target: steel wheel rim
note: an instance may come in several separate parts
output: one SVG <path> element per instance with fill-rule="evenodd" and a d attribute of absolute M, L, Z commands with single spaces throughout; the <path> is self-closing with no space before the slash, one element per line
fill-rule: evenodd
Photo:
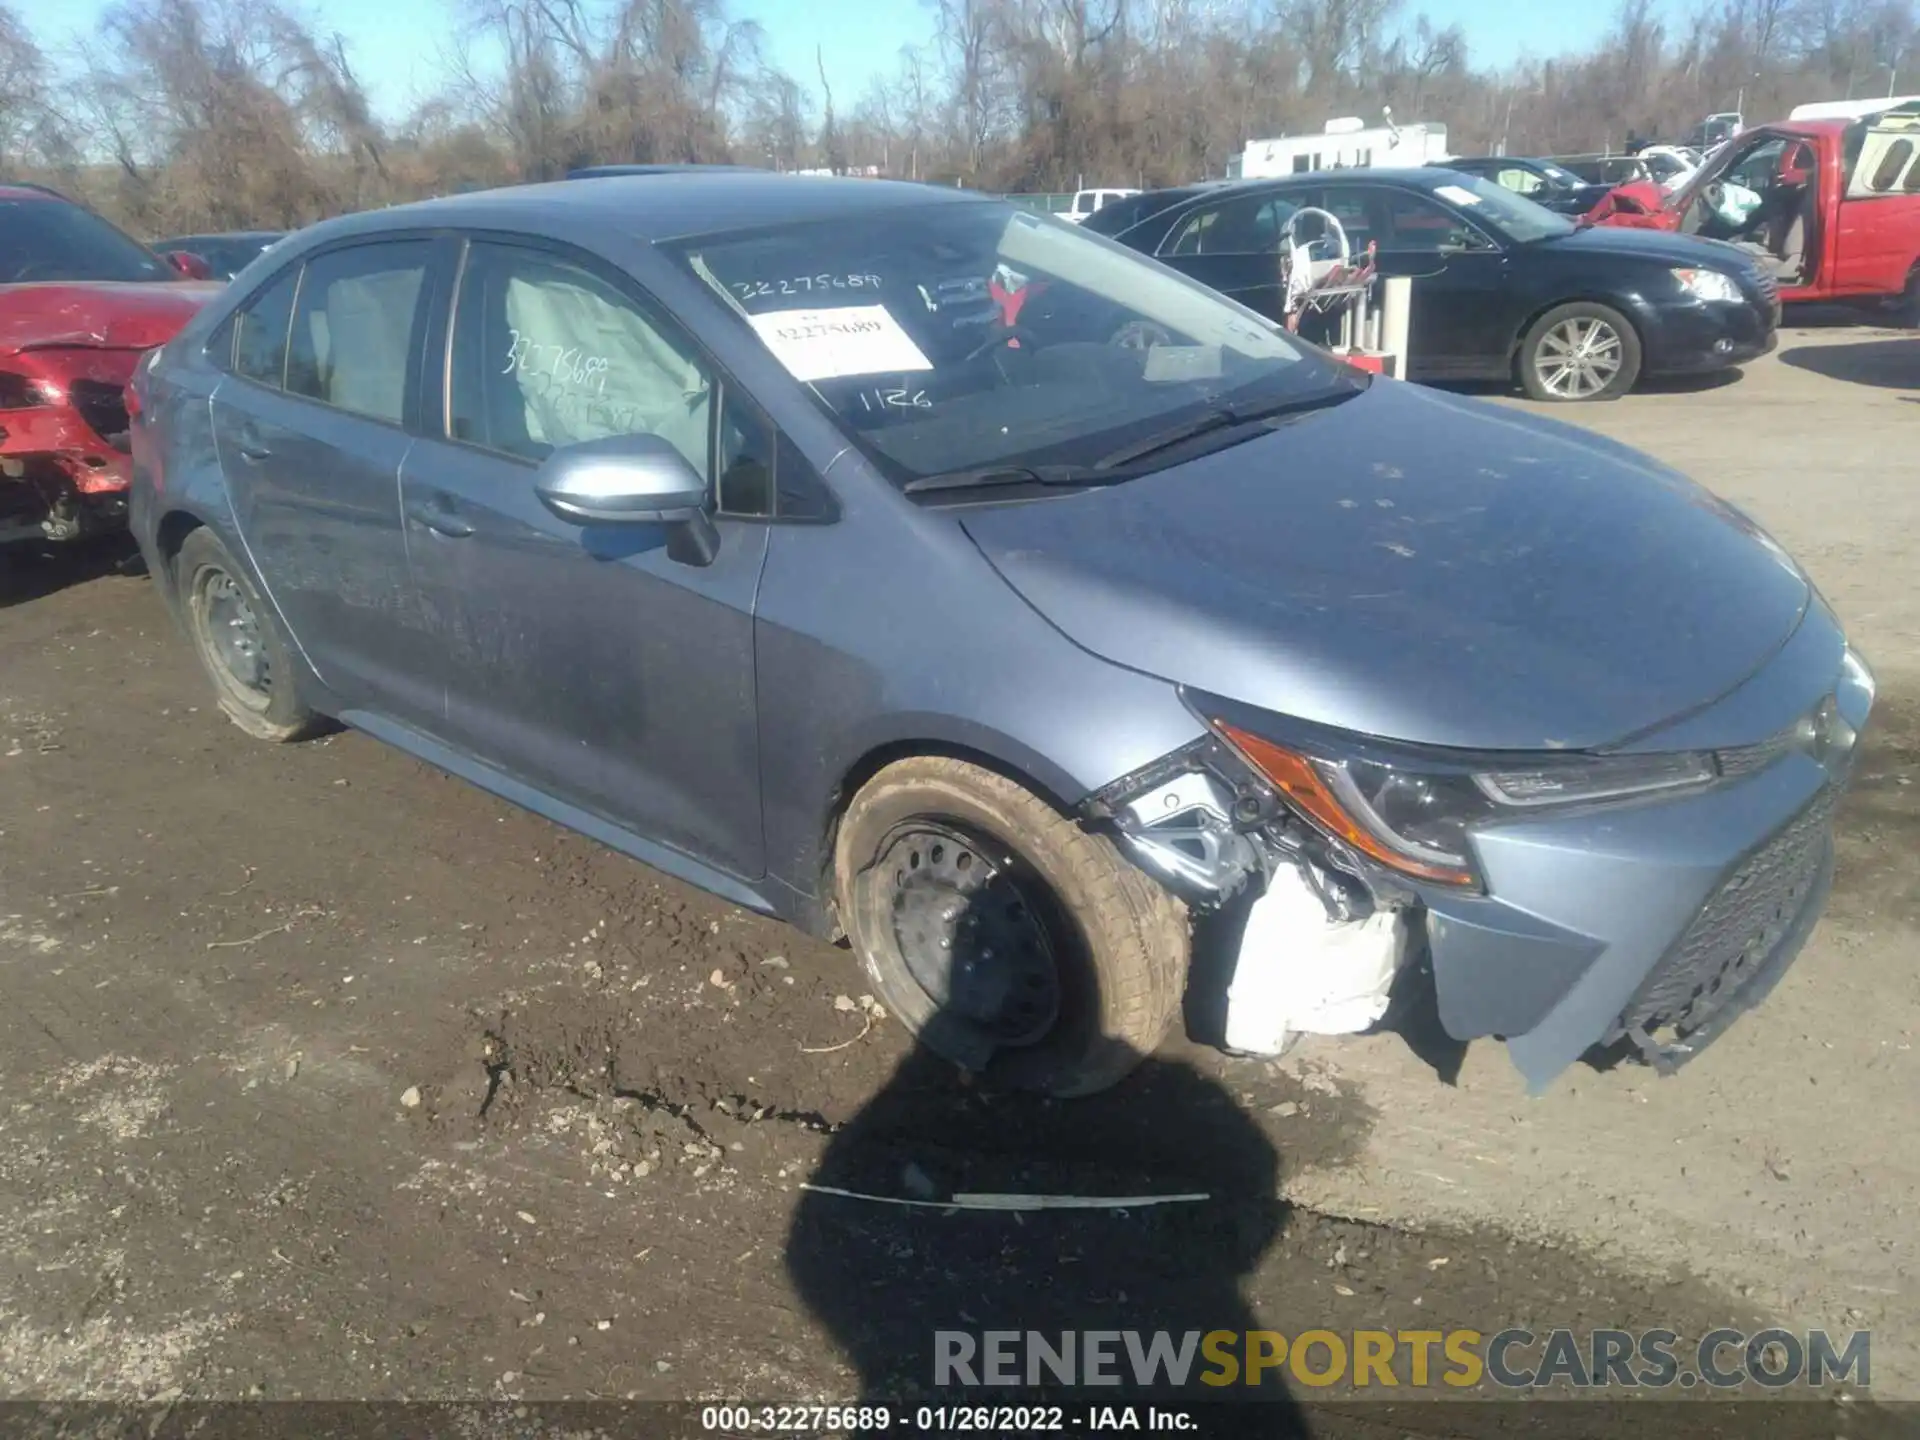
<path fill-rule="evenodd" d="M 222 680 L 261 709 L 270 701 L 272 682 L 271 666 L 264 642 L 264 629 L 244 590 L 232 575 L 214 566 L 202 571 L 197 588 L 199 630 L 203 650 L 215 664 Z"/>
<path fill-rule="evenodd" d="M 1568 399 L 1586 399 L 1598 394 L 1616 379 L 1625 364 L 1624 338 L 1610 322 L 1597 318 L 1572 317 L 1557 324 L 1542 336 L 1537 349 L 1536 367 L 1544 388 L 1552 395 Z"/>
<path fill-rule="evenodd" d="M 1018 875 L 1016 862 L 997 847 L 944 821 L 914 820 L 897 829 L 882 848 L 876 867 L 888 880 L 887 913 L 894 943 L 910 979 L 942 1010 L 987 1034 L 999 1047 L 1020 1047 L 1040 1041 L 1055 1024 L 1061 1008 L 1060 976 L 1053 941 L 1028 883 Z"/>

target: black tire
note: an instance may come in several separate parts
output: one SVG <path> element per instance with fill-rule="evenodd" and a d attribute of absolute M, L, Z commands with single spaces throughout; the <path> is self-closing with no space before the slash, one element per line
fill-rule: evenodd
<path fill-rule="evenodd" d="M 1642 347 L 1632 324 L 1616 310 L 1594 302 L 1580 301 L 1557 306 L 1539 317 L 1522 336 L 1517 359 L 1518 378 L 1525 393 L 1534 400 L 1557 404 L 1616 399 L 1630 391 L 1638 379 L 1642 363 Z M 1557 364 L 1559 357 L 1576 350 L 1586 342 L 1589 365 Z M 1594 337 L 1583 343 L 1582 335 Z"/>
<path fill-rule="evenodd" d="M 1180 1010 L 1192 941 L 1185 905 L 1126 859 L 1108 838 L 1082 830 L 1039 797 L 1004 776 L 960 760 L 928 756 L 902 760 L 881 771 L 855 795 L 838 828 L 833 859 L 840 920 L 881 1001 L 929 1049 L 993 1083 L 1065 1097 L 1093 1094 L 1117 1082 L 1162 1041 Z M 924 980 L 935 943 L 950 957 L 944 985 Z M 929 939 L 927 925 L 944 928 L 952 946 Z M 940 867 L 958 867 L 950 882 L 975 889 L 952 890 Z M 991 1006 L 970 1003 L 990 993 L 1006 997 Z M 989 944 L 1009 935 L 999 960 Z M 967 880 L 968 855 L 982 862 Z M 920 955 L 918 977 L 908 950 Z"/>
<path fill-rule="evenodd" d="M 214 686 L 219 706 L 238 727 L 254 738 L 281 743 L 302 739 L 318 730 L 322 719 L 300 699 L 290 648 L 275 615 L 252 584 L 245 569 L 212 531 L 202 528 L 189 533 L 173 562 L 176 590 L 189 640 Z"/>
<path fill-rule="evenodd" d="M 1892 309 L 1893 323 L 1897 328 L 1920 329 L 1920 262 L 1910 271 L 1902 296 L 1893 303 Z"/>

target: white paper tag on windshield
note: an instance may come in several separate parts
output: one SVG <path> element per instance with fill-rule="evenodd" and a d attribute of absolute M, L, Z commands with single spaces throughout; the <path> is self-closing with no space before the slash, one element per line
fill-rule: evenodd
<path fill-rule="evenodd" d="M 1440 185 L 1435 187 L 1434 193 L 1454 203 L 1464 205 L 1474 205 L 1480 203 L 1480 197 L 1472 192 L 1461 187 L 1452 185 Z"/>
<path fill-rule="evenodd" d="M 809 381 L 873 374 L 931 370 L 932 364 L 883 304 L 822 309 L 780 311 L 749 316 L 751 324 L 772 352 L 798 380 Z"/>

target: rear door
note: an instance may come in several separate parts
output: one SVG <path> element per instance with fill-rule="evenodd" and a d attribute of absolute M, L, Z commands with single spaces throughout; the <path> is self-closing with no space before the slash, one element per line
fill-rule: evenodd
<path fill-rule="evenodd" d="M 215 434 L 238 529 L 269 597 L 322 682 L 347 704 L 413 718 L 430 712 L 438 693 L 420 680 L 429 644 L 410 582 L 399 508 L 399 469 L 414 440 L 408 430 L 430 301 L 441 274 L 443 247 L 424 235 L 348 244 L 311 255 L 271 283 L 240 319 L 231 377 L 215 392 Z"/>
<path fill-rule="evenodd" d="M 1284 320 L 1284 292 L 1281 284 L 1279 259 L 1284 225 L 1299 205 L 1299 195 L 1267 192 L 1233 197 L 1195 207 L 1173 224 L 1158 249 L 1157 258 L 1231 298 L 1275 320 Z"/>

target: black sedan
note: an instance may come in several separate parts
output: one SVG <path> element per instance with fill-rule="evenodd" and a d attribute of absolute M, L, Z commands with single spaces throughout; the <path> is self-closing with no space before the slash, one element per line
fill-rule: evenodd
<path fill-rule="evenodd" d="M 196 256 L 205 262 L 213 279 L 231 279 L 285 234 L 280 231 L 241 231 L 172 237 L 154 242 L 153 247 L 162 253 L 183 252 Z"/>
<path fill-rule="evenodd" d="M 1558 213 L 1573 216 L 1585 214 L 1601 201 L 1613 188 L 1611 184 L 1593 182 L 1550 159 L 1507 157 L 1461 157 L 1436 163 L 1436 167 L 1482 177 Z"/>
<path fill-rule="evenodd" d="M 1777 293 L 1743 253 L 1715 242 L 1639 230 L 1581 227 L 1479 176 L 1426 168 L 1357 170 L 1155 192 L 1115 203 L 1088 218 L 1085 227 L 1152 256 L 1275 320 L 1285 318 L 1280 256 L 1288 219 L 1303 207 L 1320 209 L 1337 219 L 1355 256 L 1374 245 L 1379 273 L 1414 280 L 1405 376 L 1411 380 L 1517 381 L 1532 398 L 1548 401 L 1602 400 L 1625 394 L 1640 377 L 1717 370 L 1764 354 L 1776 345 Z"/>

